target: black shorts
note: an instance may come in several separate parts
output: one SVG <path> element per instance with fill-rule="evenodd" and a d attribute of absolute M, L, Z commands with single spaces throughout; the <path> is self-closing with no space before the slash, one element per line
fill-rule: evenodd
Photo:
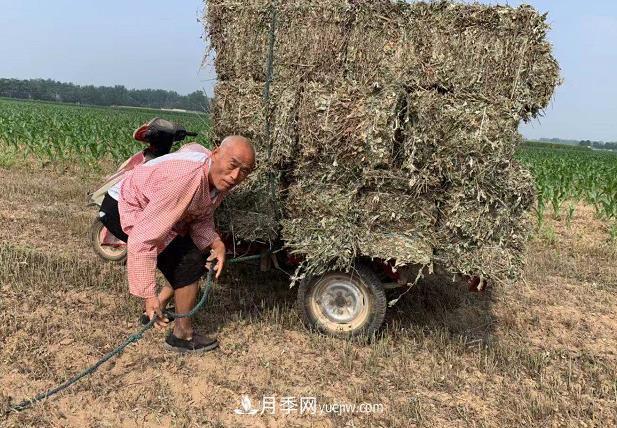
<path fill-rule="evenodd" d="M 207 271 L 205 265 L 209 253 L 200 251 L 189 236 L 176 236 L 169 244 L 157 257 L 157 267 L 162 273 L 170 284 L 174 289 L 181 288 L 199 280 Z M 106 194 L 101 206 L 100 210 L 103 214 L 100 218 L 105 227 L 116 237 L 126 243 L 130 237 L 126 235 L 123 231 L 120 224 L 120 218 L 118 210 L 118 202 L 107 194 Z"/>

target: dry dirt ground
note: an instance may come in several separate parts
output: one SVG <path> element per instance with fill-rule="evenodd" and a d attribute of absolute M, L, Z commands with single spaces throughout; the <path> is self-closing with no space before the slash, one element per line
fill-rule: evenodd
<path fill-rule="evenodd" d="M 381 335 L 372 343 L 328 338 L 306 331 L 295 310 L 295 289 L 290 289 L 283 277 L 256 273 L 252 268 L 231 268 L 215 287 L 205 310 L 197 318 L 201 330 L 219 335 L 220 350 L 200 356 L 179 356 L 162 348 L 163 332 L 150 331 L 139 343 L 80 383 L 27 411 L 0 416 L 0 425 L 9 427 L 238 426 L 393 427 L 424 426 L 615 426 L 617 422 L 617 283 L 616 244 L 609 241 L 606 227 L 585 207 L 580 205 L 570 226 L 552 218 L 530 243 L 525 281 L 511 288 L 495 287 L 483 294 L 474 294 L 448 282 L 427 280 L 413 289 L 390 311 Z M 85 234 L 95 212 L 83 204 L 85 192 L 95 187 L 97 178 L 44 170 L 0 169 L 0 408 L 55 385 L 102 356 L 136 329 L 140 304 L 127 294 L 124 266 L 101 263 L 89 248 Z M 384 407 L 369 413 L 323 407 L 324 412 L 282 411 L 286 396 L 288 404 L 300 404 L 301 396 L 318 405 L 374 403 Z M 253 415 L 234 414 L 245 394 L 257 409 L 262 399 L 274 400 L 276 412 Z"/>

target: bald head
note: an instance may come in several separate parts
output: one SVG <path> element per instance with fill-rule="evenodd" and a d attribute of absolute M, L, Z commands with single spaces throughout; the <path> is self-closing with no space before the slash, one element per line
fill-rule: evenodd
<path fill-rule="evenodd" d="M 255 163 L 255 151 L 249 139 L 240 135 L 231 135 L 224 138 L 218 149 L 227 152 L 232 152 L 237 155 L 243 158 L 252 169 Z"/>
<path fill-rule="evenodd" d="M 243 136 L 239 135 L 231 135 L 224 138 L 221 143 L 220 147 L 224 147 L 235 146 L 242 147 L 254 153 L 253 147 L 249 139 Z"/>
<path fill-rule="evenodd" d="M 255 151 L 252 145 L 248 139 L 239 135 L 233 135 L 227 137 L 222 141 L 220 146 L 212 151 L 212 164 L 209 171 L 209 177 L 210 183 L 220 191 L 227 191 L 234 187 L 245 179 L 255 167 Z"/>

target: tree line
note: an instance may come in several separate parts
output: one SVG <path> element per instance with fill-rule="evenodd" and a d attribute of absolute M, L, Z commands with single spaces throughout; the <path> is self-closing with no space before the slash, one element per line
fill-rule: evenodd
<path fill-rule="evenodd" d="M 0 97 L 40 100 L 103 106 L 124 106 L 158 108 L 173 108 L 209 112 L 210 99 L 201 91 L 196 91 L 186 95 L 181 95 L 174 91 L 155 89 L 128 89 L 121 85 L 109 86 L 78 85 L 71 83 L 65 83 L 47 79 L 36 79 L 22 80 L 1 78 L 0 83 Z"/>
<path fill-rule="evenodd" d="M 579 146 L 606 150 L 610 150 L 617 151 L 617 142 L 609 142 L 597 141 L 583 140 L 579 142 Z"/>

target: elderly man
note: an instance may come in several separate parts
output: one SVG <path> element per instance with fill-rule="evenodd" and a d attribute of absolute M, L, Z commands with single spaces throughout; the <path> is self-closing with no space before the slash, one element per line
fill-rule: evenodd
<path fill-rule="evenodd" d="M 145 299 L 145 313 L 149 319 L 156 317 L 155 327 L 162 329 L 170 322 L 161 313 L 173 295 L 177 312 L 186 313 L 195 306 L 199 289 L 198 281 L 215 260 L 216 279 L 220 276 L 225 262 L 225 246 L 215 230 L 213 217 L 215 208 L 219 206 L 226 193 L 245 179 L 255 166 L 255 152 L 249 141 L 242 136 L 229 136 L 211 152 L 201 147 L 198 151 L 186 149 L 156 158 L 135 168 L 119 183 L 109 190 L 101 206 L 101 220 L 112 234 L 127 243 L 129 293 Z M 218 341 L 194 332 L 190 318 L 176 319 L 173 331 L 166 337 L 166 347 L 181 352 L 204 352 L 218 347 Z M 155 274 L 157 267 L 169 283 L 157 296 Z"/>

